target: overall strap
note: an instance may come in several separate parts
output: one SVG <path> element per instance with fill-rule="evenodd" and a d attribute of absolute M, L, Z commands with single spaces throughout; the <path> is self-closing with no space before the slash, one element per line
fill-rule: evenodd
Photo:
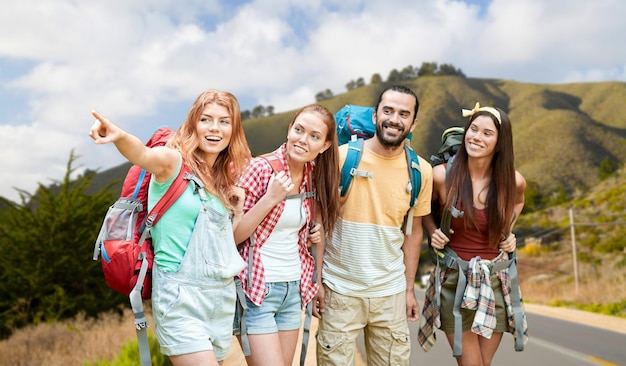
<path fill-rule="evenodd" d="M 152 365 L 147 330 L 149 323 L 145 315 L 142 298 L 143 283 L 148 270 L 148 260 L 145 252 L 140 252 L 138 259 L 142 261 L 142 263 L 136 284 L 129 294 L 129 299 L 133 312 L 139 347 L 141 366 Z M 183 163 L 179 173 L 166 192 L 146 217 L 146 226 L 141 235 L 138 245 L 143 245 L 150 228 L 159 221 L 162 215 L 181 195 L 186 188 L 189 182 L 189 168 Z"/>
<path fill-rule="evenodd" d="M 237 300 L 236 311 L 239 316 L 240 335 L 241 341 L 241 346 L 244 356 L 249 356 L 251 353 L 249 341 L 246 324 L 247 308 L 246 294 L 243 290 L 243 287 L 241 281 L 235 281 L 236 285 L 236 295 Z"/>

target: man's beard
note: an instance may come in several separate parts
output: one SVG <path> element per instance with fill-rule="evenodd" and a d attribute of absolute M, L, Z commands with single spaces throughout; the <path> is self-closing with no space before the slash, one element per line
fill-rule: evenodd
<path fill-rule="evenodd" d="M 394 124 L 388 121 L 376 124 L 376 136 L 381 144 L 382 145 L 387 148 L 395 148 L 401 146 L 404 142 L 404 141 L 410 133 L 410 131 L 404 131 L 404 125 L 400 124 Z M 383 129 L 385 127 L 389 127 L 398 128 L 401 134 L 400 136 L 392 140 L 388 139 L 385 135 Z"/>

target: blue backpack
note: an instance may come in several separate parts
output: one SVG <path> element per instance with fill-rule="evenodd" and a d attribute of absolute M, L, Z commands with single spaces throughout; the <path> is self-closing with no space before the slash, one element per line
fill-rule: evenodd
<path fill-rule="evenodd" d="M 341 170 L 340 185 L 340 195 L 345 196 L 354 176 L 371 178 L 373 173 L 357 169 L 360 161 L 364 139 L 370 138 L 375 135 L 375 125 L 372 118 L 375 108 L 347 104 L 335 113 L 335 118 L 336 122 L 339 145 L 349 144 L 348 152 L 344 163 Z M 409 135 L 404 147 L 411 184 L 407 186 L 407 191 L 411 192 L 410 207 L 413 208 L 421 188 L 421 174 L 418 156 L 410 146 L 409 141 L 411 135 Z"/>

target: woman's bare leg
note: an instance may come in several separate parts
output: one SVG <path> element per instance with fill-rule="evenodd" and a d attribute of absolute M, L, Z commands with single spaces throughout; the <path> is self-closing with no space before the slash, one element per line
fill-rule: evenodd
<path fill-rule="evenodd" d="M 458 366 L 490 366 L 496 352 L 501 341 L 503 333 L 500 332 L 494 333 L 490 339 L 480 336 L 470 331 L 466 331 L 462 333 L 462 357 L 456 357 Z M 454 334 L 446 334 L 449 344 L 453 349 L 454 339 Z"/>
<path fill-rule="evenodd" d="M 217 361 L 214 351 L 202 351 L 188 354 L 174 356 L 170 356 L 170 360 L 174 366 L 195 366 L 199 365 L 204 366 L 218 366 L 222 364 Z"/>

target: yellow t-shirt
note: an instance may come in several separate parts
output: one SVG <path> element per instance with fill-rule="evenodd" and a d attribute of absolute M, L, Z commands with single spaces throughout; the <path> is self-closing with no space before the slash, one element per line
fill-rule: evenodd
<path fill-rule="evenodd" d="M 402 229 L 404 218 L 410 208 L 410 194 L 406 187 L 410 182 L 405 153 L 389 158 L 378 155 L 364 147 L 357 170 L 372 172 L 373 178 L 355 176 L 346 195 L 341 201 L 340 216 L 331 240 L 327 243 L 323 263 L 323 282 L 336 292 L 356 297 L 376 297 L 394 295 L 406 289 L 405 270 L 402 248 L 404 237 Z M 422 182 L 414 213 L 415 217 L 424 216 L 430 214 L 432 190 L 432 166 L 424 159 L 419 157 Z M 340 167 L 345 160 L 348 144 L 340 146 Z"/>

